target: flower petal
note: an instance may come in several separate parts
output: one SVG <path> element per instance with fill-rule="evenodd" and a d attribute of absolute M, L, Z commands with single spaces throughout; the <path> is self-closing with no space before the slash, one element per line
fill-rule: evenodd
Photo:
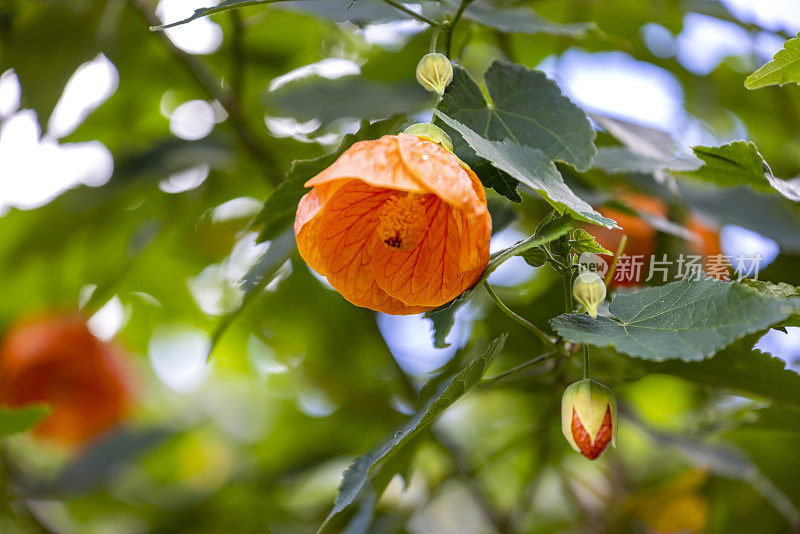
<path fill-rule="evenodd" d="M 401 133 L 396 137 L 400 155 L 406 168 L 411 175 L 430 192 L 436 195 L 452 206 L 470 215 L 479 215 L 486 211 L 486 203 L 476 193 L 473 187 L 473 173 L 462 167 L 459 159 L 451 152 L 436 143 L 416 136 Z"/>
<path fill-rule="evenodd" d="M 354 144 L 348 149 L 331 165 L 306 183 L 306 188 L 345 179 L 359 179 L 372 186 L 416 193 L 427 193 L 425 187 L 408 171 L 403 163 L 398 146 L 397 136 L 388 135 L 376 140 L 362 141 Z"/>
<path fill-rule="evenodd" d="M 388 294 L 407 304 L 432 308 L 442 305 L 451 300 L 475 283 L 483 271 L 489 259 L 489 244 L 491 225 L 488 210 L 480 216 L 468 216 L 434 196 L 429 196 L 425 204 L 428 227 L 425 235 L 417 247 L 411 250 L 403 250 L 390 247 L 381 242 L 377 243 L 373 251 L 372 266 L 376 282 Z"/>
<path fill-rule="evenodd" d="M 325 204 L 322 214 L 318 219 L 318 252 L 329 283 L 346 299 L 355 305 L 390 314 L 410 314 L 423 312 L 425 308 L 407 305 L 389 295 L 376 283 L 371 266 L 373 249 L 379 241 L 375 231 L 378 221 L 378 210 L 392 193 L 389 189 L 377 188 L 357 180 L 350 180 L 340 187 Z"/>

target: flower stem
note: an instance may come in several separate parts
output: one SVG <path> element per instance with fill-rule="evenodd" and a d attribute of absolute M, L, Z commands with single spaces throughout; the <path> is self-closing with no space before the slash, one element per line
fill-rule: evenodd
<path fill-rule="evenodd" d="M 457 11 L 454 16 L 452 21 L 447 28 L 446 49 L 447 56 L 452 59 L 452 45 L 453 41 L 452 40 L 456 25 L 462 16 L 465 10 L 473 0 L 462 0 Z"/>
<path fill-rule="evenodd" d="M 525 362 L 495 376 L 483 379 L 480 383 L 480 387 L 487 387 L 493 385 L 493 384 L 528 368 L 543 362 L 557 354 L 557 351 L 550 351 Z"/>
<path fill-rule="evenodd" d="M 525 327 L 533 333 L 545 344 L 554 344 L 557 342 L 556 338 L 550 336 L 540 329 L 535 325 L 514 312 L 503 303 L 491 287 L 488 282 L 484 282 L 484 286 L 486 290 L 499 309 L 515 321 Z"/>
<path fill-rule="evenodd" d="M 562 275 L 562 284 L 564 300 L 565 312 L 567 313 L 571 313 L 574 311 L 574 307 L 572 299 L 572 289 L 571 285 L 572 279 L 571 274 L 572 273 L 568 272 Z"/>
<path fill-rule="evenodd" d="M 588 379 L 589 377 L 589 358 L 588 345 L 584 343 L 583 347 L 584 349 L 584 366 L 583 375 L 584 379 Z"/>

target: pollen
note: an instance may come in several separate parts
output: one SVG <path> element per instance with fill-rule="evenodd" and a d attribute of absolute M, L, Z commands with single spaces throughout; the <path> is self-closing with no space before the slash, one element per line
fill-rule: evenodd
<path fill-rule="evenodd" d="M 420 242 L 424 236 L 427 225 L 426 209 L 423 203 L 425 196 L 411 193 L 404 193 L 398 192 L 387 200 L 380 209 L 378 214 L 379 222 L 376 231 L 380 239 L 389 247 L 400 250 L 409 250 L 415 248 Z"/>

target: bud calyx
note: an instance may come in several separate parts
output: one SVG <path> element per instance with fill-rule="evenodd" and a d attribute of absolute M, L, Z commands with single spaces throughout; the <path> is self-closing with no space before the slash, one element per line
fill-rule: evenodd
<path fill-rule="evenodd" d="M 572 448 L 592 460 L 598 458 L 605 450 L 610 442 L 616 448 L 617 417 L 616 400 L 610 389 L 596 381 L 589 379 L 584 379 L 567 387 L 562 398 L 562 432 Z"/>
<path fill-rule="evenodd" d="M 403 133 L 420 137 L 436 143 L 448 150 L 452 152 L 453 148 L 453 144 L 450 136 L 439 127 L 429 123 L 418 123 L 412 125 L 405 129 Z"/>

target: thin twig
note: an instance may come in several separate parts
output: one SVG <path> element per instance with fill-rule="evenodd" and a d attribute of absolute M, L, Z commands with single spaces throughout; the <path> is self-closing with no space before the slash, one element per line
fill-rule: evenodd
<path fill-rule="evenodd" d="M 243 41 L 244 35 L 244 25 L 238 10 L 230 10 L 230 17 L 232 25 L 231 44 L 231 79 L 230 83 L 232 100 L 239 102 L 242 97 L 244 88 L 244 73 L 245 57 Z"/>
<path fill-rule="evenodd" d="M 483 285 L 490 296 L 501 311 L 520 324 L 524 326 L 533 333 L 545 344 L 555 344 L 558 340 L 544 332 L 535 325 L 514 312 L 503 303 L 486 280 Z"/>
<path fill-rule="evenodd" d="M 421 14 L 415 12 L 407 7 L 401 3 L 394 0 L 382 0 L 387 4 L 399 10 L 404 12 L 409 15 L 418 20 L 426 23 L 433 27 L 439 27 L 441 24 Z"/>
<path fill-rule="evenodd" d="M 551 351 L 536 357 L 495 376 L 486 378 L 481 381 L 479 385 L 481 387 L 488 387 L 508 377 L 516 374 L 532 366 L 536 365 L 545 361 L 556 355 L 557 351 Z"/>
<path fill-rule="evenodd" d="M 462 0 L 456 13 L 447 29 L 446 50 L 448 57 L 452 59 L 452 40 L 456 25 L 461 18 L 465 10 L 473 0 Z"/>
<path fill-rule="evenodd" d="M 263 145 L 259 143 L 241 113 L 236 99 L 222 87 L 211 71 L 196 57 L 183 51 L 172 42 L 165 32 L 158 32 L 159 37 L 167 48 L 181 61 L 196 81 L 208 94 L 212 99 L 218 101 L 228 114 L 238 135 L 253 158 L 261 167 L 269 181 L 274 185 L 278 184 L 283 176 L 283 172 L 277 158 Z M 161 22 L 151 7 L 143 0 L 131 0 L 132 5 L 140 12 L 150 26 L 158 26 Z"/>

